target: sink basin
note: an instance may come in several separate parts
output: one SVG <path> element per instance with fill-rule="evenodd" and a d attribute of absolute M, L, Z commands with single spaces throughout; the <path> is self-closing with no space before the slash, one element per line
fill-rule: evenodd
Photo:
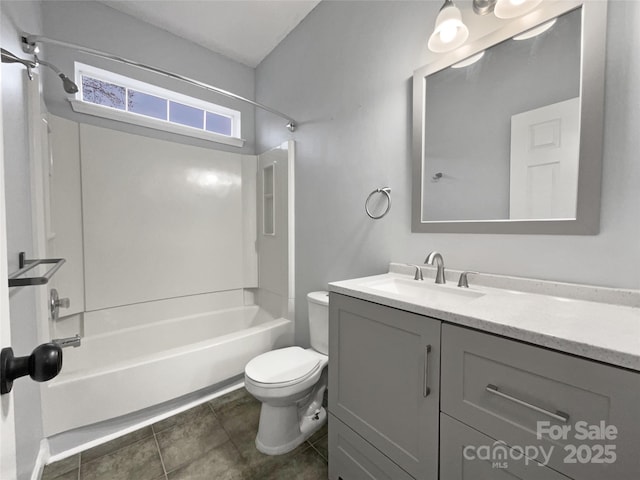
<path fill-rule="evenodd" d="M 472 300 L 484 296 L 484 293 L 475 290 L 440 284 L 436 284 L 431 281 L 419 281 L 393 277 L 372 282 L 366 285 L 368 287 L 372 289 L 397 295 L 436 302 L 443 301 L 451 301 Z"/>

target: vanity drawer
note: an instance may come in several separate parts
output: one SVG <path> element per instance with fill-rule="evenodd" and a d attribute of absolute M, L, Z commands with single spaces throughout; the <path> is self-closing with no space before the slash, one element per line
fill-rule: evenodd
<path fill-rule="evenodd" d="M 346 425 L 330 414 L 329 419 L 329 480 L 358 480 L 362 479 L 389 480 L 412 480 L 412 477 Z"/>
<path fill-rule="evenodd" d="M 531 446 L 554 447 L 549 466 L 573 478 L 582 479 L 598 479 L 635 480 L 640 478 L 640 456 L 637 451 L 640 440 L 640 374 L 473 330 L 450 325 L 442 325 L 442 353 L 441 410 L 451 416 L 497 440 L 501 440 L 512 446 Z M 618 432 L 616 438 L 592 439 L 578 438 L 586 426 L 600 426 L 601 422 L 615 427 Z M 545 422 L 557 429 L 563 428 L 567 434 L 552 439 L 547 435 L 536 437 L 538 422 Z M 615 451 L 615 462 L 610 462 L 611 451 Z M 580 455 L 573 455 L 579 447 Z"/>
<path fill-rule="evenodd" d="M 518 452 L 514 452 L 491 438 L 467 426 L 445 414 L 441 414 L 440 467 L 440 480 L 569 480 L 569 478 L 531 459 L 520 456 Z M 539 458 L 544 458 L 541 454 Z"/>

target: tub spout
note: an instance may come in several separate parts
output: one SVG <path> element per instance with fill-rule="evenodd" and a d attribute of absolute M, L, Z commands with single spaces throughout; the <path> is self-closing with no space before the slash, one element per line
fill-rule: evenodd
<path fill-rule="evenodd" d="M 57 339 L 53 339 L 52 342 L 58 345 L 62 348 L 71 347 L 75 348 L 81 346 L 81 338 L 79 334 L 77 334 L 73 337 L 61 338 Z"/>

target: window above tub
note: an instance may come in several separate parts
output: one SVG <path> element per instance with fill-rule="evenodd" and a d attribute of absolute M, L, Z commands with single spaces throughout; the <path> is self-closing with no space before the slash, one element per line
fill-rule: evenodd
<path fill-rule="evenodd" d="M 74 99 L 70 100 L 73 110 L 77 112 L 143 126 L 239 147 L 244 146 L 244 141 L 241 137 L 241 112 L 211 103 L 88 65 L 75 62 L 75 79 L 80 88 Z"/>

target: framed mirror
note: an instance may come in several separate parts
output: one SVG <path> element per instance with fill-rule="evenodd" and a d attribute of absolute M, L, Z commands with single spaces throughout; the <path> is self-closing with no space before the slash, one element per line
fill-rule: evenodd
<path fill-rule="evenodd" d="M 546 234 L 597 234 L 599 230 L 604 104 L 604 81 L 606 22 L 606 1 L 543 2 L 537 10 L 508 22 L 417 70 L 413 78 L 413 167 L 412 232 Z"/>

